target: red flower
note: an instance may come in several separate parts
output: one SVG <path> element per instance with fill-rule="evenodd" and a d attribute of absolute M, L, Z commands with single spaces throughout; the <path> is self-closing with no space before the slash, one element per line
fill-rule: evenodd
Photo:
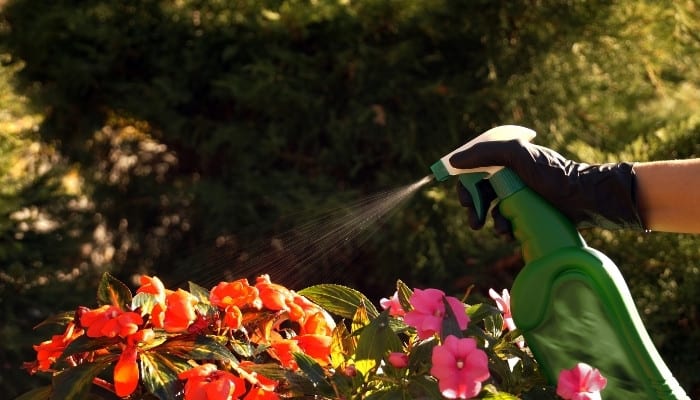
<path fill-rule="evenodd" d="M 559 375 L 556 393 L 566 400 L 601 400 L 600 392 L 604 389 L 607 383 L 607 379 L 600 374 L 598 370 L 584 363 L 578 363 L 575 367 L 569 370 L 562 370 Z"/>
<path fill-rule="evenodd" d="M 291 301 L 291 293 L 288 289 L 281 285 L 275 284 L 270 281 L 269 275 L 265 274 L 257 277 L 255 286 L 259 292 L 260 299 L 266 308 L 273 311 L 284 310 L 288 310 L 289 308 L 287 304 L 289 299 Z"/>
<path fill-rule="evenodd" d="M 182 289 L 176 291 L 171 293 L 166 296 L 165 307 L 162 317 L 162 326 L 156 326 L 164 328 L 168 332 L 183 332 L 187 330 L 190 324 L 194 322 L 196 318 L 195 306 L 198 302 L 197 298 L 188 292 Z M 154 307 L 154 314 L 156 314 L 156 307 Z"/>
<path fill-rule="evenodd" d="M 295 340 L 289 339 L 280 339 L 272 342 L 267 352 L 274 358 L 278 360 L 283 367 L 295 370 L 299 368 L 293 356 L 293 353 L 302 351 Z"/>
<path fill-rule="evenodd" d="M 51 366 L 61 355 L 65 349 L 71 342 L 84 333 L 83 329 L 75 329 L 75 323 L 70 322 L 67 326 L 63 334 L 52 336 L 51 340 L 45 341 L 37 345 L 33 346 L 37 353 L 38 371 L 50 371 Z"/>
<path fill-rule="evenodd" d="M 125 397 L 133 393 L 137 387 L 139 382 L 138 355 L 137 349 L 135 345 L 127 345 L 124 349 L 114 368 L 114 375 L 113 373 L 115 391 L 118 396 Z"/>
<path fill-rule="evenodd" d="M 248 393 L 243 400 L 279 400 L 279 396 L 275 392 L 278 382 L 274 380 L 253 372 L 252 374 L 258 382 L 256 384 Z"/>
<path fill-rule="evenodd" d="M 143 324 L 143 318 L 138 313 L 132 312 L 124 312 L 119 307 L 111 305 L 105 305 L 100 308 L 83 312 L 80 318 L 80 323 L 87 331 L 86 333 L 88 337 L 114 337 L 119 336 L 124 338 L 138 331 L 139 326 Z"/>
<path fill-rule="evenodd" d="M 293 338 L 304 353 L 315 359 L 320 365 L 325 366 L 330 362 L 330 348 L 332 340 L 330 336 L 311 334 L 303 334 L 305 335 L 300 335 Z"/>
<path fill-rule="evenodd" d="M 488 368 L 488 357 L 484 351 L 477 348 L 475 339 L 469 338 L 459 339 L 451 335 L 445 339 L 444 344 L 434 347 L 432 355 L 432 365 L 430 373 L 437 378 L 440 391 L 446 398 L 455 399 L 468 399 L 477 396 L 481 389 L 481 382 L 489 378 L 490 374 Z"/>
<path fill-rule="evenodd" d="M 246 391 L 244 380 L 227 371 L 221 371 L 213 364 L 204 364 L 178 374 L 178 378 L 182 380 L 186 380 L 184 391 L 184 400 L 232 400 L 239 399 Z"/>

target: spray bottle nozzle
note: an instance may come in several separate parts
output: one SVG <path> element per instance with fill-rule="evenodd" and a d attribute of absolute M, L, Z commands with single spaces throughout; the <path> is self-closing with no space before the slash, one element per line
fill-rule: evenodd
<path fill-rule="evenodd" d="M 475 210 L 480 222 L 484 222 L 486 215 L 488 204 L 484 204 L 484 197 L 481 191 L 482 187 L 480 183 L 483 180 L 502 170 L 503 166 L 486 166 L 481 168 L 464 170 L 456 168 L 451 165 L 449 160 L 453 154 L 468 149 L 477 143 L 489 141 L 501 141 L 517 139 L 531 141 L 535 136 L 535 131 L 524 127 L 512 125 L 505 125 L 490 129 L 487 131 L 443 157 L 432 165 L 430 168 L 437 181 L 444 181 L 451 175 L 458 175 L 461 183 L 471 195 Z"/>

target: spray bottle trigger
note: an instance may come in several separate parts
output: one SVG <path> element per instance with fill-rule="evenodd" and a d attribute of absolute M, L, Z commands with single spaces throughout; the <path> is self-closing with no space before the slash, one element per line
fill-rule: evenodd
<path fill-rule="evenodd" d="M 480 182 L 489 176 L 489 174 L 485 172 L 472 172 L 474 173 L 459 174 L 459 181 L 470 194 L 473 202 L 474 209 L 480 224 L 484 223 L 486 217 L 486 213 L 489 206 L 488 204 L 484 204 L 484 198 L 482 193 L 478 186 Z"/>

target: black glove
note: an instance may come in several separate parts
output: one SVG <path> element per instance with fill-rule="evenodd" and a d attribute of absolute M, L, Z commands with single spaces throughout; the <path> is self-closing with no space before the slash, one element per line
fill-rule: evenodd
<path fill-rule="evenodd" d="M 508 141 L 493 141 L 479 143 L 464 151 L 455 154 L 449 159 L 453 167 L 467 169 L 488 166 L 504 166 L 514 171 L 526 185 L 559 210 L 579 228 L 600 227 L 608 229 L 632 229 L 643 230 L 644 226 L 637 209 L 635 194 L 635 176 L 632 163 L 616 163 L 592 165 L 569 160 L 553 150 L 524 141 L 512 140 Z M 470 226 L 474 229 L 479 229 L 483 226 L 485 217 L 479 220 L 470 193 L 460 185 L 458 191 L 461 204 L 468 209 Z M 497 232 L 506 233 L 510 231 L 510 223 L 499 214 L 498 207 L 494 207 L 492 212 Z M 485 181 L 481 189 L 484 196 L 484 209 L 488 207 L 497 196 Z"/>

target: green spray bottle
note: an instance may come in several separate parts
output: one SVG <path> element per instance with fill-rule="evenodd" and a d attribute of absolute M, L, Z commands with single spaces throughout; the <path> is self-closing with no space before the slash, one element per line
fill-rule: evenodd
<path fill-rule="evenodd" d="M 498 166 L 467 170 L 456 169 L 450 165 L 449 158 L 455 153 L 466 149 L 478 142 L 517 139 L 531 141 L 535 136 L 535 131 L 520 126 L 508 125 L 491 129 L 445 156 L 430 167 L 437 181 L 442 181 L 455 174 L 473 197 L 477 210 L 481 210 L 482 197 L 477 184 L 486 178 L 498 196 L 501 214 L 511 222 L 514 236 L 521 244 L 525 266 L 518 274 L 511 290 L 511 310 L 514 321 L 550 384 L 556 385 L 559 373 L 581 361 L 598 369 L 607 380 L 607 386 L 601 393 L 603 399 L 657 399 L 662 400 L 689 399 L 661 358 L 643 325 L 625 281 L 617 267 L 606 255 L 588 246 L 571 222 L 542 198 L 526 186 L 512 170 Z"/>

